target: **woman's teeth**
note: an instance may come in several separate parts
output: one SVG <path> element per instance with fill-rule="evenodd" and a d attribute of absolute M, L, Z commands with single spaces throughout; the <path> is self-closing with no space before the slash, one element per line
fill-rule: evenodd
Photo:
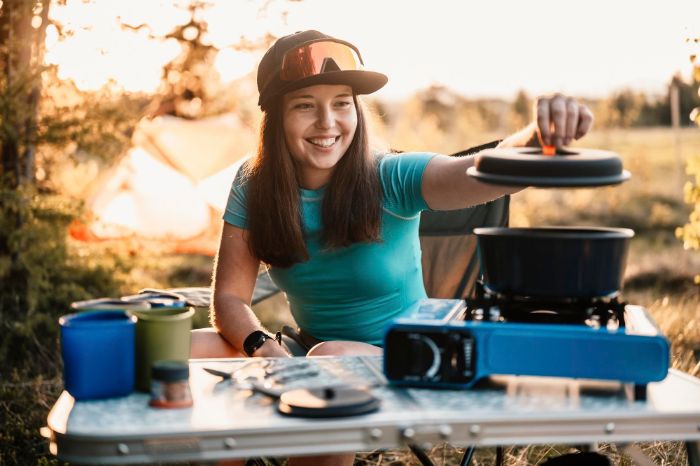
<path fill-rule="evenodd" d="M 308 141 L 315 145 L 326 148 L 332 146 L 335 142 L 337 138 L 313 138 Z"/>

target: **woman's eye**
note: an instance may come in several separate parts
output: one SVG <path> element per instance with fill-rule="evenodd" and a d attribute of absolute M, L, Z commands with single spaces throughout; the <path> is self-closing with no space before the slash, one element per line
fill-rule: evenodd
<path fill-rule="evenodd" d="M 342 108 L 346 108 L 352 105 L 352 102 L 350 101 L 339 101 L 335 104 L 339 107 Z"/>
<path fill-rule="evenodd" d="M 296 104 L 293 108 L 302 110 L 312 108 L 312 105 L 308 103 L 298 103 L 300 104 Z"/>

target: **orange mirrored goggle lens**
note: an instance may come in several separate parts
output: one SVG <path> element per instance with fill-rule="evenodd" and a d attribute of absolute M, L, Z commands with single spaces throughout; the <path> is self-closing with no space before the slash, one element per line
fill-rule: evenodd
<path fill-rule="evenodd" d="M 289 51 L 284 56 L 280 73 L 280 79 L 284 81 L 292 81 L 330 71 L 362 70 L 362 62 L 354 49 L 342 43 L 327 41 L 321 41 L 308 44 Z"/>

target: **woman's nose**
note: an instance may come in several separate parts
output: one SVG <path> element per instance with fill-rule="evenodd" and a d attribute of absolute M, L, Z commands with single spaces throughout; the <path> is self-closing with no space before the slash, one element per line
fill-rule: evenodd
<path fill-rule="evenodd" d="M 334 120 L 333 113 L 330 107 L 323 106 L 319 106 L 317 118 L 317 126 L 321 128 L 331 128 L 334 124 Z"/>

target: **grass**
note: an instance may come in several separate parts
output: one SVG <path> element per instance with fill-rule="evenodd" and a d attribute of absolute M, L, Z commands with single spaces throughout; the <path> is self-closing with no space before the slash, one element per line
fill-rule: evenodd
<path fill-rule="evenodd" d="M 596 189 L 566 190 L 528 190 L 513 196 L 511 222 L 515 226 L 564 225 L 601 225 L 633 228 L 637 234 L 631 243 L 623 292 L 623 299 L 647 307 L 673 345 L 672 367 L 700 376 L 700 293 L 692 278 L 700 272 L 700 251 L 683 251 L 682 244 L 674 236 L 674 229 L 686 222 L 690 208 L 682 202 L 682 192 L 684 159 L 691 155 L 700 155 L 700 130 L 687 128 L 676 135 L 669 129 L 635 129 L 593 132 L 581 145 L 615 151 L 622 156 L 626 167 L 634 174 L 632 180 L 620 186 Z M 62 384 L 60 376 L 47 374 L 29 379 L 17 372 L 0 382 L 0 416 L 5 427 L 0 430 L 0 463 L 10 465 L 61 464 L 47 452 L 46 441 L 38 436 L 38 429 L 45 424 L 48 411 L 60 392 Z M 143 287 L 205 286 L 209 284 L 212 268 L 212 258 L 202 255 L 163 254 L 161 249 L 143 251 L 133 244 L 136 267 L 127 278 L 124 293 L 132 293 Z M 539 464 L 548 457 L 570 451 L 567 445 L 526 446 L 505 448 L 505 465 Z M 678 442 L 657 442 L 638 445 L 659 464 L 670 465 L 685 464 L 685 450 Z M 419 464 L 406 449 L 358 454 L 356 465 Z M 255 308 L 258 315 L 270 329 L 292 320 L 279 296 Z M 439 444 L 429 452 L 437 465 L 458 465 L 462 450 Z M 632 465 L 630 458 L 618 451 L 615 445 L 601 445 L 602 450 L 618 465 Z M 494 464 L 495 449 L 478 449 L 473 460 L 476 465 Z M 198 310 L 196 326 L 207 326 L 206 310 Z M 676 141 L 680 141 L 680 156 L 675 147 Z"/>

